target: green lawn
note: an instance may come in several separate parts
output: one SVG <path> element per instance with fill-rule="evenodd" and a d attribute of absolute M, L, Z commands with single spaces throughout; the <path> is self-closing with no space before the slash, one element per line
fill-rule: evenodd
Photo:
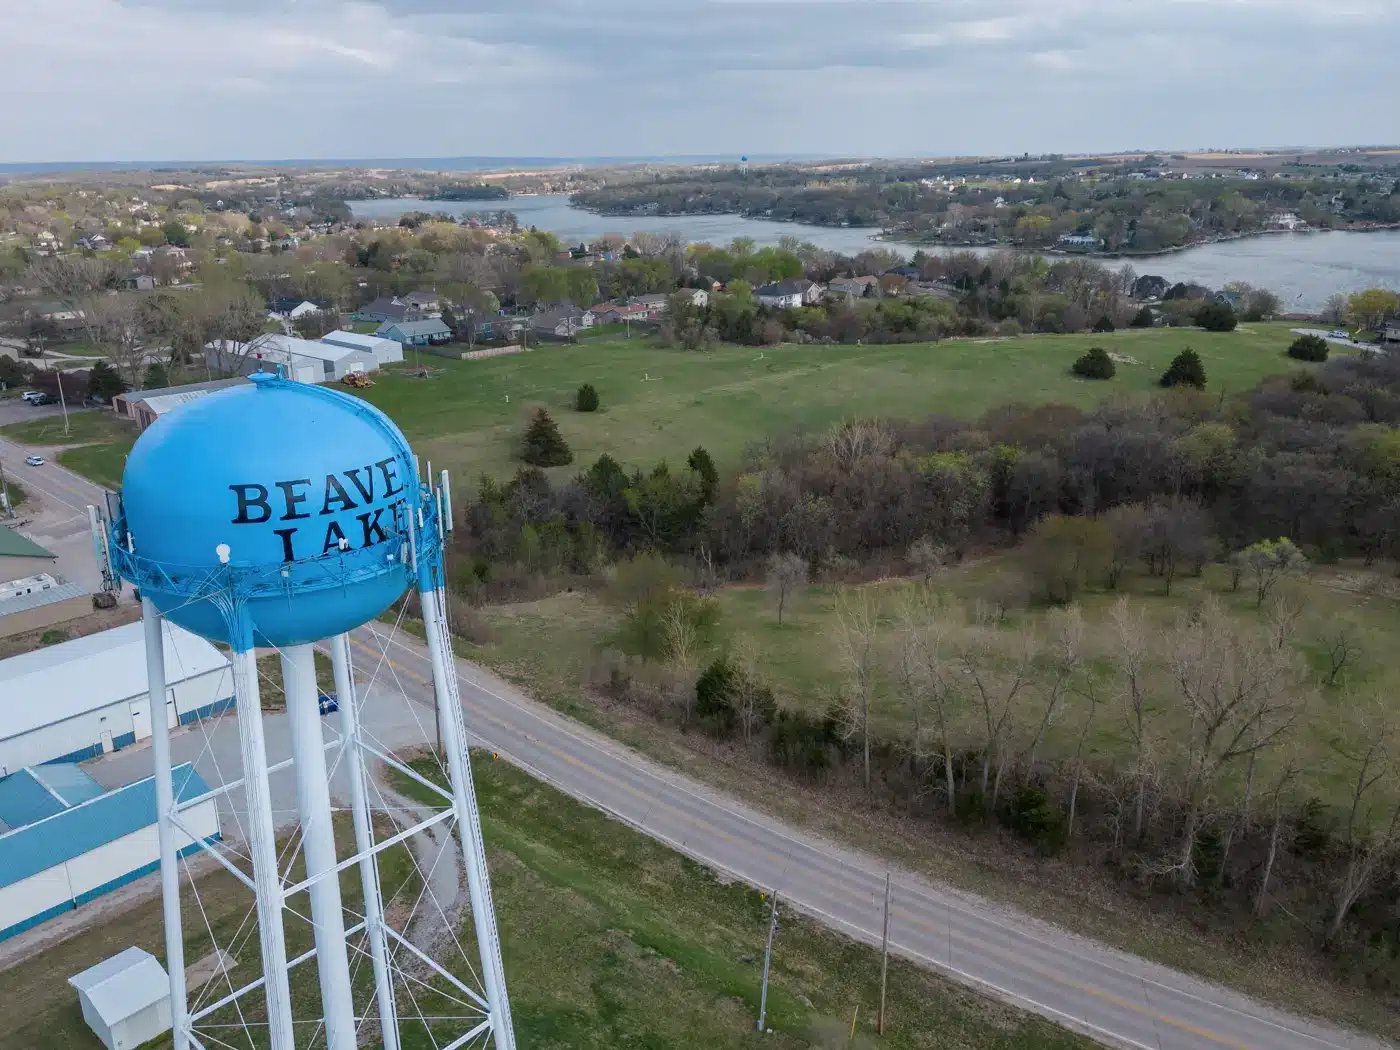
<path fill-rule="evenodd" d="M 70 412 L 67 431 L 62 415 L 0 426 L 0 434 L 18 443 L 41 446 L 65 446 L 56 457 L 62 465 L 112 489 L 119 487 L 126 458 L 139 432 L 133 424 L 119 420 L 107 408 Z"/>
<path fill-rule="evenodd" d="M 1145 397 L 1176 352 L 1190 344 L 1202 355 L 1213 392 L 1240 392 L 1267 376 L 1298 366 L 1283 354 L 1291 338 L 1287 324 L 1257 324 L 1224 335 L 1192 330 L 1126 330 L 1104 335 L 1040 336 L 890 346 L 786 346 L 764 349 L 726 345 L 702 354 L 659 348 L 646 338 L 589 340 L 577 345 L 544 345 L 527 354 L 470 362 L 434 361 L 432 379 L 410 378 L 403 369 L 388 370 L 364 396 L 387 411 L 403 427 L 419 454 L 470 479 L 484 471 L 504 476 L 516 470 L 515 443 L 528 413 L 540 404 L 552 411 L 575 455 L 575 466 L 557 469 L 564 474 L 608 451 L 626 463 L 646 465 L 660 458 L 678 459 L 702 443 L 722 465 L 735 465 L 747 444 L 784 429 L 824 426 L 858 416 L 915 417 L 934 412 L 970 417 L 1007 401 L 1061 401 L 1087 407 L 1124 392 Z M 1070 363 L 1092 344 L 1141 363 L 1119 365 L 1117 378 L 1109 382 L 1082 381 L 1069 375 Z M 575 390 L 585 381 L 596 385 L 602 402 L 599 413 L 579 415 L 572 407 Z"/>

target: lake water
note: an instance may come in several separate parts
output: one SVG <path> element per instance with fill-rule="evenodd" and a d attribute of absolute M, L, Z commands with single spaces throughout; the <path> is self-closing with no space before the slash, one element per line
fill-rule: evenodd
<path fill-rule="evenodd" d="M 1159 256 L 1127 260 L 1141 274 L 1154 273 L 1173 281 L 1193 281 L 1215 288 L 1237 279 L 1274 290 L 1288 311 L 1319 310 L 1329 295 L 1376 286 L 1400 288 L 1400 229 L 1369 232 L 1332 231 L 1270 235 L 1205 245 Z M 723 244 L 742 235 L 761 245 L 776 243 L 781 237 L 794 236 L 832 251 L 853 255 L 870 247 L 884 247 L 911 255 L 913 246 L 873 239 L 874 229 L 823 227 L 727 215 L 643 217 L 602 216 L 572 206 L 565 195 L 517 196 L 503 201 L 448 202 L 393 199 L 349 202 L 355 217 L 387 220 L 414 209 L 462 216 L 474 212 L 505 209 L 515 213 L 522 224 L 553 232 L 566 242 L 588 241 L 607 233 L 674 232 L 687 241 Z M 1110 266 L 1121 265 L 1121 260 L 1103 260 Z"/>

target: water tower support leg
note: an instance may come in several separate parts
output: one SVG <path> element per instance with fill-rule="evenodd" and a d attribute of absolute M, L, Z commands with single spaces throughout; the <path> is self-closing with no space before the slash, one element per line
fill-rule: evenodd
<path fill-rule="evenodd" d="M 454 658 L 447 634 L 440 588 L 432 588 L 426 578 L 420 594 L 426 635 L 432 666 L 435 698 L 449 770 L 454 806 L 463 852 L 476 937 L 479 948 L 483 985 L 490 1008 L 494 1050 L 514 1050 L 515 1043 L 493 904 L 483 845 L 477 803 L 469 763 L 466 732 L 459 697 Z"/>
<path fill-rule="evenodd" d="M 368 801 L 364 758 L 361 746 L 358 704 L 351 667 L 349 636 L 341 633 L 330 639 L 330 649 L 344 745 L 343 761 L 350 787 L 351 807 L 357 850 L 362 858 L 359 864 L 364 902 L 367 934 L 384 1050 L 399 1050 L 400 1046 L 395 998 L 384 926 L 382 896 L 376 860 L 370 852 L 374 844 Z"/>
<path fill-rule="evenodd" d="M 295 1050 L 283 918 L 284 905 L 271 804 L 255 652 L 252 647 L 250 632 L 245 632 L 231 657 L 242 758 L 250 856 L 252 860 L 271 1050 Z"/>
<path fill-rule="evenodd" d="M 166 965 L 169 978 L 171 1019 L 174 1050 L 189 1050 L 189 1026 L 176 830 L 171 822 L 174 810 L 171 749 L 165 699 L 167 694 L 163 647 L 163 619 L 149 598 L 142 598 L 142 606 L 152 734 L 152 747 L 164 923 Z"/>
<path fill-rule="evenodd" d="M 303 851 L 310 904 L 328 1050 L 356 1050 L 356 1027 L 335 843 L 313 650 L 309 644 L 283 647 L 282 665 L 288 724 L 290 730 Z"/>

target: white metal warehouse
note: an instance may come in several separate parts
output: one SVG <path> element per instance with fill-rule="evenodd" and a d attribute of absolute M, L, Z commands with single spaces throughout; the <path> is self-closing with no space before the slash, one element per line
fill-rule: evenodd
<path fill-rule="evenodd" d="M 375 336 L 341 330 L 335 330 L 321 337 L 320 342 L 332 345 L 366 351 L 372 354 L 380 365 L 403 362 L 403 347 L 398 341 Z"/>
<path fill-rule="evenodd" d="M 0 776 L 29 765 L 61 760 L 77 761 L 124 747 L 151 736 L 151 705 L 148 689 L 142 624 L 138 622 L 37 650 L 0 661 Z M 232 706 L 233 687 L 228 658 L 207 641 L 168 622 L 164 625 L 167 686 L 166 721 L 171 726 L 189 723 Z"/>

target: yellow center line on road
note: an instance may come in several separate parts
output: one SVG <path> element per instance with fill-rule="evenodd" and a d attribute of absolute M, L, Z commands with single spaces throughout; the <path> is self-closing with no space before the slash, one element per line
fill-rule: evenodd
<path fill-rule="evenodd" d="M 1016 968 L 1061 986 L 1176 1029 L 1228 1050 L 1262 1050 L 1125 998 L 1093 985 L 1027 962 L 1024 956 L 991 947 L 984 941 L 958 932 L 947 926 L 936 926 L 921 917 L 906 913 L 907 921 L 929 935 L 961 942 Z M 744 845 L 764 853 L 769 859 L 781 864 L 791 859 L 766 847 L 746 842 L 723 829 L 691 815 L 658 797 L 649 794 L 604 771 L 537 738 L 534 744 L 560 761 L 590 774 L 635 800 L 666 810 L 682 823 L 698 824 L 700 830 L 732 845 Z M 426 686 L 432 685 L 430 679 L 382 653 L 375 652 L 368 644 L 352 638 L 352 643 L 377 661 L 381 660 L 399 672 Z M 505 733 L 520 732 L 483 707 L 477 716 Z M 945 965 L 916 951 L 906 949 L 909 953 L 941 966 Z M 1011 990 L 999 989 L 1009 996 L 1026 999 Z M 829 916 L 844 925 L 861 930 L 850 922 Z M 707 857 L 707 862 L 723 868 L 727 866 Z M 1105 1029 L 1097 1030 L 1123 1038 Z"/>

